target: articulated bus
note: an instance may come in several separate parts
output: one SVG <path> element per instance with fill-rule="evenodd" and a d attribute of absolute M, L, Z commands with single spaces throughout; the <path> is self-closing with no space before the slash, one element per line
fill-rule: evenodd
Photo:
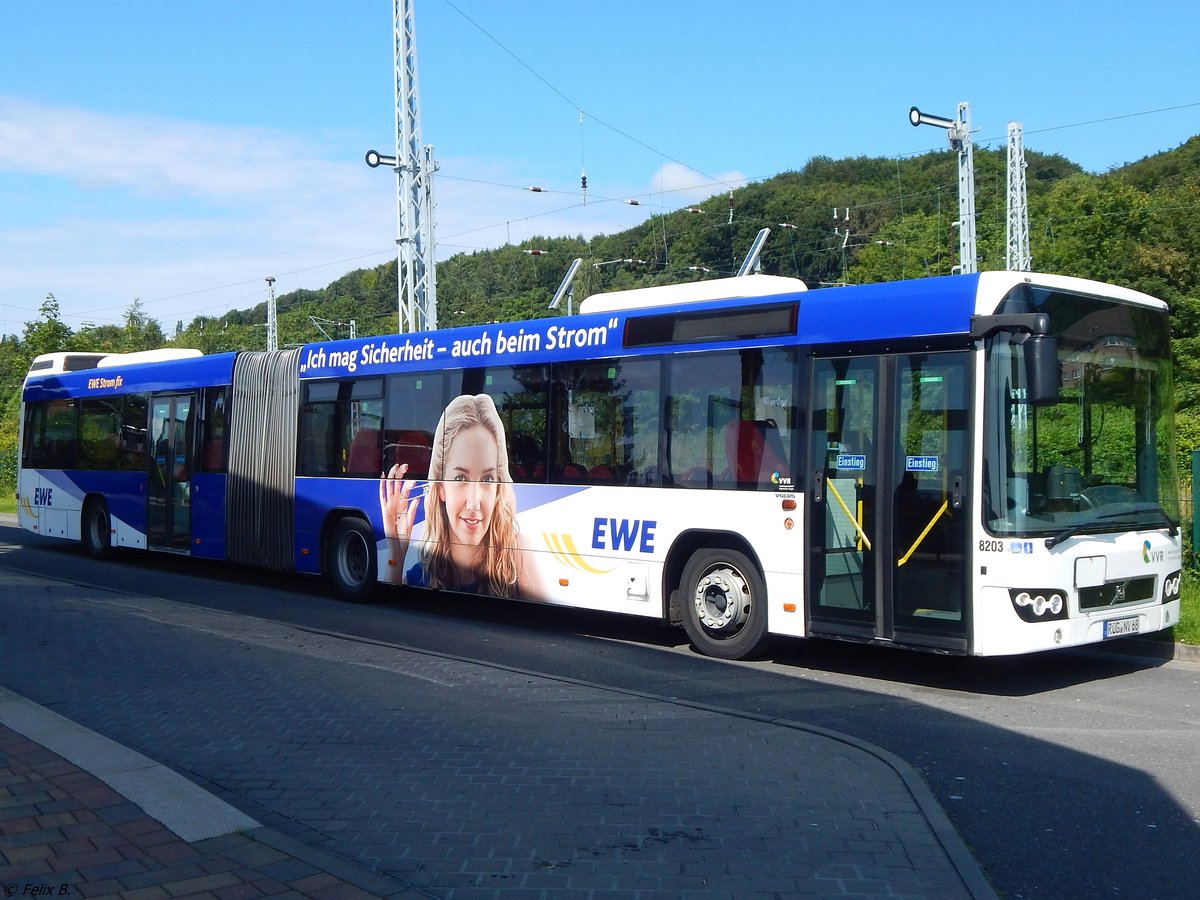
<path fill-rule="evenodd" d="M 592 296 L 571 316 L 313 344 L 290 350 L 162 359 L 43 360 L 30 371 L 24 390 L 18 501 L 24 529 L 78 541 L 96 558 L 123 547 L 169 552 L 324 577 L 345 600 L 366 600 L 381 583 L 623 613 L 683 626 L 697 650 L 723 659 L 749 657 L 775 636 L 820 637 L 979 656 L 1036 652 L 1160 630 L 1179 622 L 1181 562 L 1167 308 L 1161 301 L 1134 291 L 1080 279 L 1020 272 L 987 273 L 807 291 L 801 281 L 759 275 Z"/>

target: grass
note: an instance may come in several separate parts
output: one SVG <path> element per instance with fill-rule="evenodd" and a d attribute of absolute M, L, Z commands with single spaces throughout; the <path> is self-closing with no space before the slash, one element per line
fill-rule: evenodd
<path fill-rule="evenodd" d="M 1200 572 L 1188 568 L 1184 573 L 1181 604 L 1181 619 L 1179 625 L 1175 626 L 1173 631 L 1174 640 L 1179 643 L 1200 645 Z"/>

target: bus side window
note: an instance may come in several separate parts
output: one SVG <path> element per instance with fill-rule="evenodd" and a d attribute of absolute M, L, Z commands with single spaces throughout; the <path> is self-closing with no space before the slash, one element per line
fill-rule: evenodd
<path fill-rule="evenodd" d="M 201 462 L 202 470 L 206 472 L 218 472 L 224 469 L 224 438 L 212 438 L 204 443 Z"/>
<path fill-rule="evenodd" d="M 382 470 L 386 472 L 394 465 L 404 465 L 408 467 L 404 477 L 408 479 L 427 479 L 431 459 L 433 443 L 433 431 L 411 430 L 388 430 L 384 433 Z"/>
<path fill-rule="evenodd" d="M 552 482 L 569 449 L 564 433 L 558 432 L 549 440 L 547 426 L 552 391 L 549 365 L 499 366 L 463 371 L 462 393 L 485 393 L 492 397 L 504 425 L 507 448 L 509 474 L 514 482 L 538 483 L 546 481 L 549 470 Z M 561 399 L 556 388 L 553 396 L 556 402 Z"/>
<path fill-rule="evenodd" d="M 661 361 L 653 358 L 563 363 L 555 367 L 556 385 L 551 426 L 554 441 L 551 446 L 551 481 L 602 485 L 623 484 L 632 485 L 657 484 Z"/>
<path fill-rule="evenodd" d="M 756 485 L 760 487 L 774 486 L 773 475 L 786 476 L 790 475 L 786 462 L 786 454 L 778 427 L 772 419 L 758 420 L 734 420 L 727 423 L 724 433 L 724 443 L 728 468 L 722 478 L 746 487 Z"/>
<path fill-rule="evenodd" d="M 119 444 L 121 424 L 121 396 L 102 398 L 85 398 L 80 401 L 79 428 L 79 445 L 76 465 L 82 469 L 113 471 L 120 469 L 120 455 Z"/>
<path fill-rule="evenodd" d="M 378 476 L 382 470 L 383 445 L 381 431 L 377 428 L 361 428 L 354 433 L 347 458 L 346 474 L 353 475 Z"/>
<path fill-rule="evenodd" d="M 149 400 L 147 393 L 128 394 L 124 399 L 121 430 L 119 442 L 122 456 L 122 467 L 127 471 L 145 471 L 147 467 L 147 437 Z"/>
<path fill-rule="evenodd" d="M 299 474 L 308 476 L 329 475 L 336 471 L 333 432 L 337 404 L 324 402 L 307 403 L 301 412 L 298 463 Z"/>
<path fill-rule="evenodd" d="M 66 469 L 73 467 L 76 453 L 77 435 L 76 401 L 72 399 L 44 401 L 34 406 L 32 435 L 29 439 L 29 464 L 34 467 Z"/>
<path fill-rule="evenodd" d="M 226 430 L 225 409 L 225 388 L 212 388 L 205 391 L 203 414 L 200 468 L 203 473 L 225 472 L 225 434 Z"/>

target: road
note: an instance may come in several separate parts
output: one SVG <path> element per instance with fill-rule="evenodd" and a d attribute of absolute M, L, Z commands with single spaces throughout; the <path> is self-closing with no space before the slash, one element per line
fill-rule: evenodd
<path fill-rule="evenodd" d="M 110 563 L 92 563 L 73 547 L 0 526 L 0 566 L 278 621 L 305 629 L 351 635 L 436 653 L 806 723 L 864 739 L 902 758 L 919 770 L 1003 897 L 1172 897 L 1186 891 L 1200 844 L 1200 714 L 1197 709 L 1198 663 L 1152 661 L 1109 653 L 1070 651 L 1024 658 L 983 660 L 946 657 L 836 643 L 793 641 L 780 644 L 769 658 L 751 663 L 730 663 L 698 657 L 675 631 L 637 620 L 511 604 L 385 592 L 374 605 L 350 606 L 328 599 L 320 582 L 170 557 L 130 554 Z"/>

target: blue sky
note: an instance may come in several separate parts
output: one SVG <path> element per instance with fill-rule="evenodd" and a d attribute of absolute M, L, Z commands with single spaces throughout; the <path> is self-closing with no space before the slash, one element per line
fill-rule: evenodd
<path fill-rule="evenodd" d="M 1008 121 L 1022 121 L 1027 149 L 1061 154 L 1096 173 L 1177 146 L 1200 131 L 1200 55 L 1193 49 L 1200 13 L 1188 4 L 1147 2 L 857 3 L 655 0 L 486 2 L 481 0 L 416 0 L 415 16 L 424 142 L 436 152 L 437 257 L 548 235 L 608 234 L 739 185 L 801 167 L 814 156 L 901 156 L 946 148 L 944 131 L 908 124 L 909 106 L 952 118 L 959 101 L 970 102 L 976 145 L 1003 146 Z M 388 0 L 232 0 L 9 3 L 0 35 L 0 330 L 18 334 L 52 291 L 69 326 L 115 322 L 135 298 L 165 327 L 263 301 L 269 274 L 277 293 L 324 286 L 346 272 L 395 258 L 396 180 L 390 169 L 366 167 L 365 151 L 394 152 L 392 11 Z M 587 168 L 589 202 L 582 204 L 578 175 Z"/>

